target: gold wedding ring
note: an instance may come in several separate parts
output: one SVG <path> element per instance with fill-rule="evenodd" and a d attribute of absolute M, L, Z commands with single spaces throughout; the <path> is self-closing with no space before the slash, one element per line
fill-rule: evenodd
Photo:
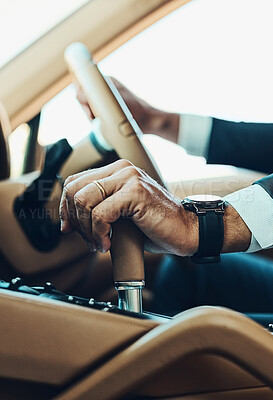
<path fill-rule="evenodd" d="M 105 200 L 107 196 L 106 192 L 104 188 L 98 181 L 95 180 L 91 182 L 94 183 L 96 185 L 100 192 L 102 196 L 103 200 Z"/>

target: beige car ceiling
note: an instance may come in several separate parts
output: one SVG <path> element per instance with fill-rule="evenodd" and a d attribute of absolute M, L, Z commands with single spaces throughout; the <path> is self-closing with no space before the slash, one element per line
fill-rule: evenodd
<path fill-rule="evenodd" d="M 13 130 L 21 123 L 29 120 L 38 113 L 43 105 L 61 90 L 70 83 L 71 78 L 67 71 L 63 57 L 64 50 L 69 43 L 76 41 L 80 41 L 86 44 L 96 61 L 100 60 L 116 48 L 154 22 L 170 12 L 190 1 L 186 0 L 92 0 L 45 35 L 0 69 L 0 100 L 4 105 L 10 118 Z"/>

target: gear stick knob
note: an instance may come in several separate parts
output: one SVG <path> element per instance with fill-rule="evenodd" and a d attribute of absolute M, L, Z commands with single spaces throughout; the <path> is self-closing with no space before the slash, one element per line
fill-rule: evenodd
<path fill-rule="evenodd" d="M 119 308 L 136 312 L 142 312 L 142 290 L 145 286 L 144 275 L 143 242 L 143 235 L 139 229 L 134 224 L 128 220 L 121 219 L 114 224 L 113 225 L 113 231 L 111 247 L 111 253 L 115 286 L 118 292 L 118 302 Z"/>

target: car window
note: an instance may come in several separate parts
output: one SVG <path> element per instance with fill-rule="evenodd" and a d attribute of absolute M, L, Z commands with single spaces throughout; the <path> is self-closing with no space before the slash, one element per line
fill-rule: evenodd
<path fill-rule="evenodd" d="M 62 91 L 44 106 L 41 113 L 41 120 L 38 140 L 41 145 L 46 145 L 55 142 L 61 138 L 66 138 L 72 146 L 75 144 L 89 133 L 91 128 L 91 124 L 76 99 L 75 88 L 73 84 Z"/>
<path fill-rule="evenodd" d="M 89 1 L 87 0 L 23 0 L 1 0 L 0 5 L 0 35 L 1 39 L 0 67 L 1 67 L 36 40 L 78 9 L 83 5 Z"/>
<path fill-rule="evenodd" d="M 272 0 L 196 0 L 182 7 L 154 25 L 103 60 L 100 64 L 103 73 L 115 76 L 137 94 L 155 106 L 172 111 L 215 116 L 226 119 L 252 121 L 273 121 L 272 99 L 273 87 L 272 71 L 273 67 L 272 39 L 273 35 L 273 26 L 272 22 L 273 8 Z"/>
<path fill-rule="evenodd" d="M 273 35 L 273 26 L 271 19 L 273 8 L 272 0 L 209 0 L 205 1 L 197 0 L 189 3 L 164 18 L 119 48 L 98 64 L 104 74 L 116 77 L 138 95 L 154 106 L 167 110 L 179 112 L 213 116 L 233 120 L 256 121 L 273 122 L 272 100 L 273 84 L 272 74 L 273 66 L 273 55 L 271 49 L 271 39 Z M 78 104 L 74 96 L 73 87 L 70 86 L 52 100 L 43 108 L 39 141 L 43 146 L 66 136 L 72 145 L 90 131 L 90 124 Z"/>
<path fill-rule="evenodd" d="M 16 128 L 8 137 L 8 141 L 10 152 L 10 166 L 11 170 L 10 173 L 11 177 L 21 176 L 22 172 L 23 166 L 28 137 L 29 137 L 30 129 L 28 124 L 23 123 Z"/>

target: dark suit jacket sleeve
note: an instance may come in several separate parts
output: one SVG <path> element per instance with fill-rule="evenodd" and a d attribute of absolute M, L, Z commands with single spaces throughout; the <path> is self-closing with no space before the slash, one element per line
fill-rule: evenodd
<path fill-rule="evenodd" d="M 238 123 L 216 119 L 213 119 L 213 122 L 208 153 L 207 162 L 211 164 L 226 164 L 255 170 L 268 173 L 271 173 L 273 169 L 273 123 L 246 123 L 242 122 Z"/>
<path fill-rule="evenodd" d="M 271 174 L 267 176 L 253 183 L 253 184 L 257 184 L 261 186 L 271 197 L 273 200 L 273 174 Z"/>

